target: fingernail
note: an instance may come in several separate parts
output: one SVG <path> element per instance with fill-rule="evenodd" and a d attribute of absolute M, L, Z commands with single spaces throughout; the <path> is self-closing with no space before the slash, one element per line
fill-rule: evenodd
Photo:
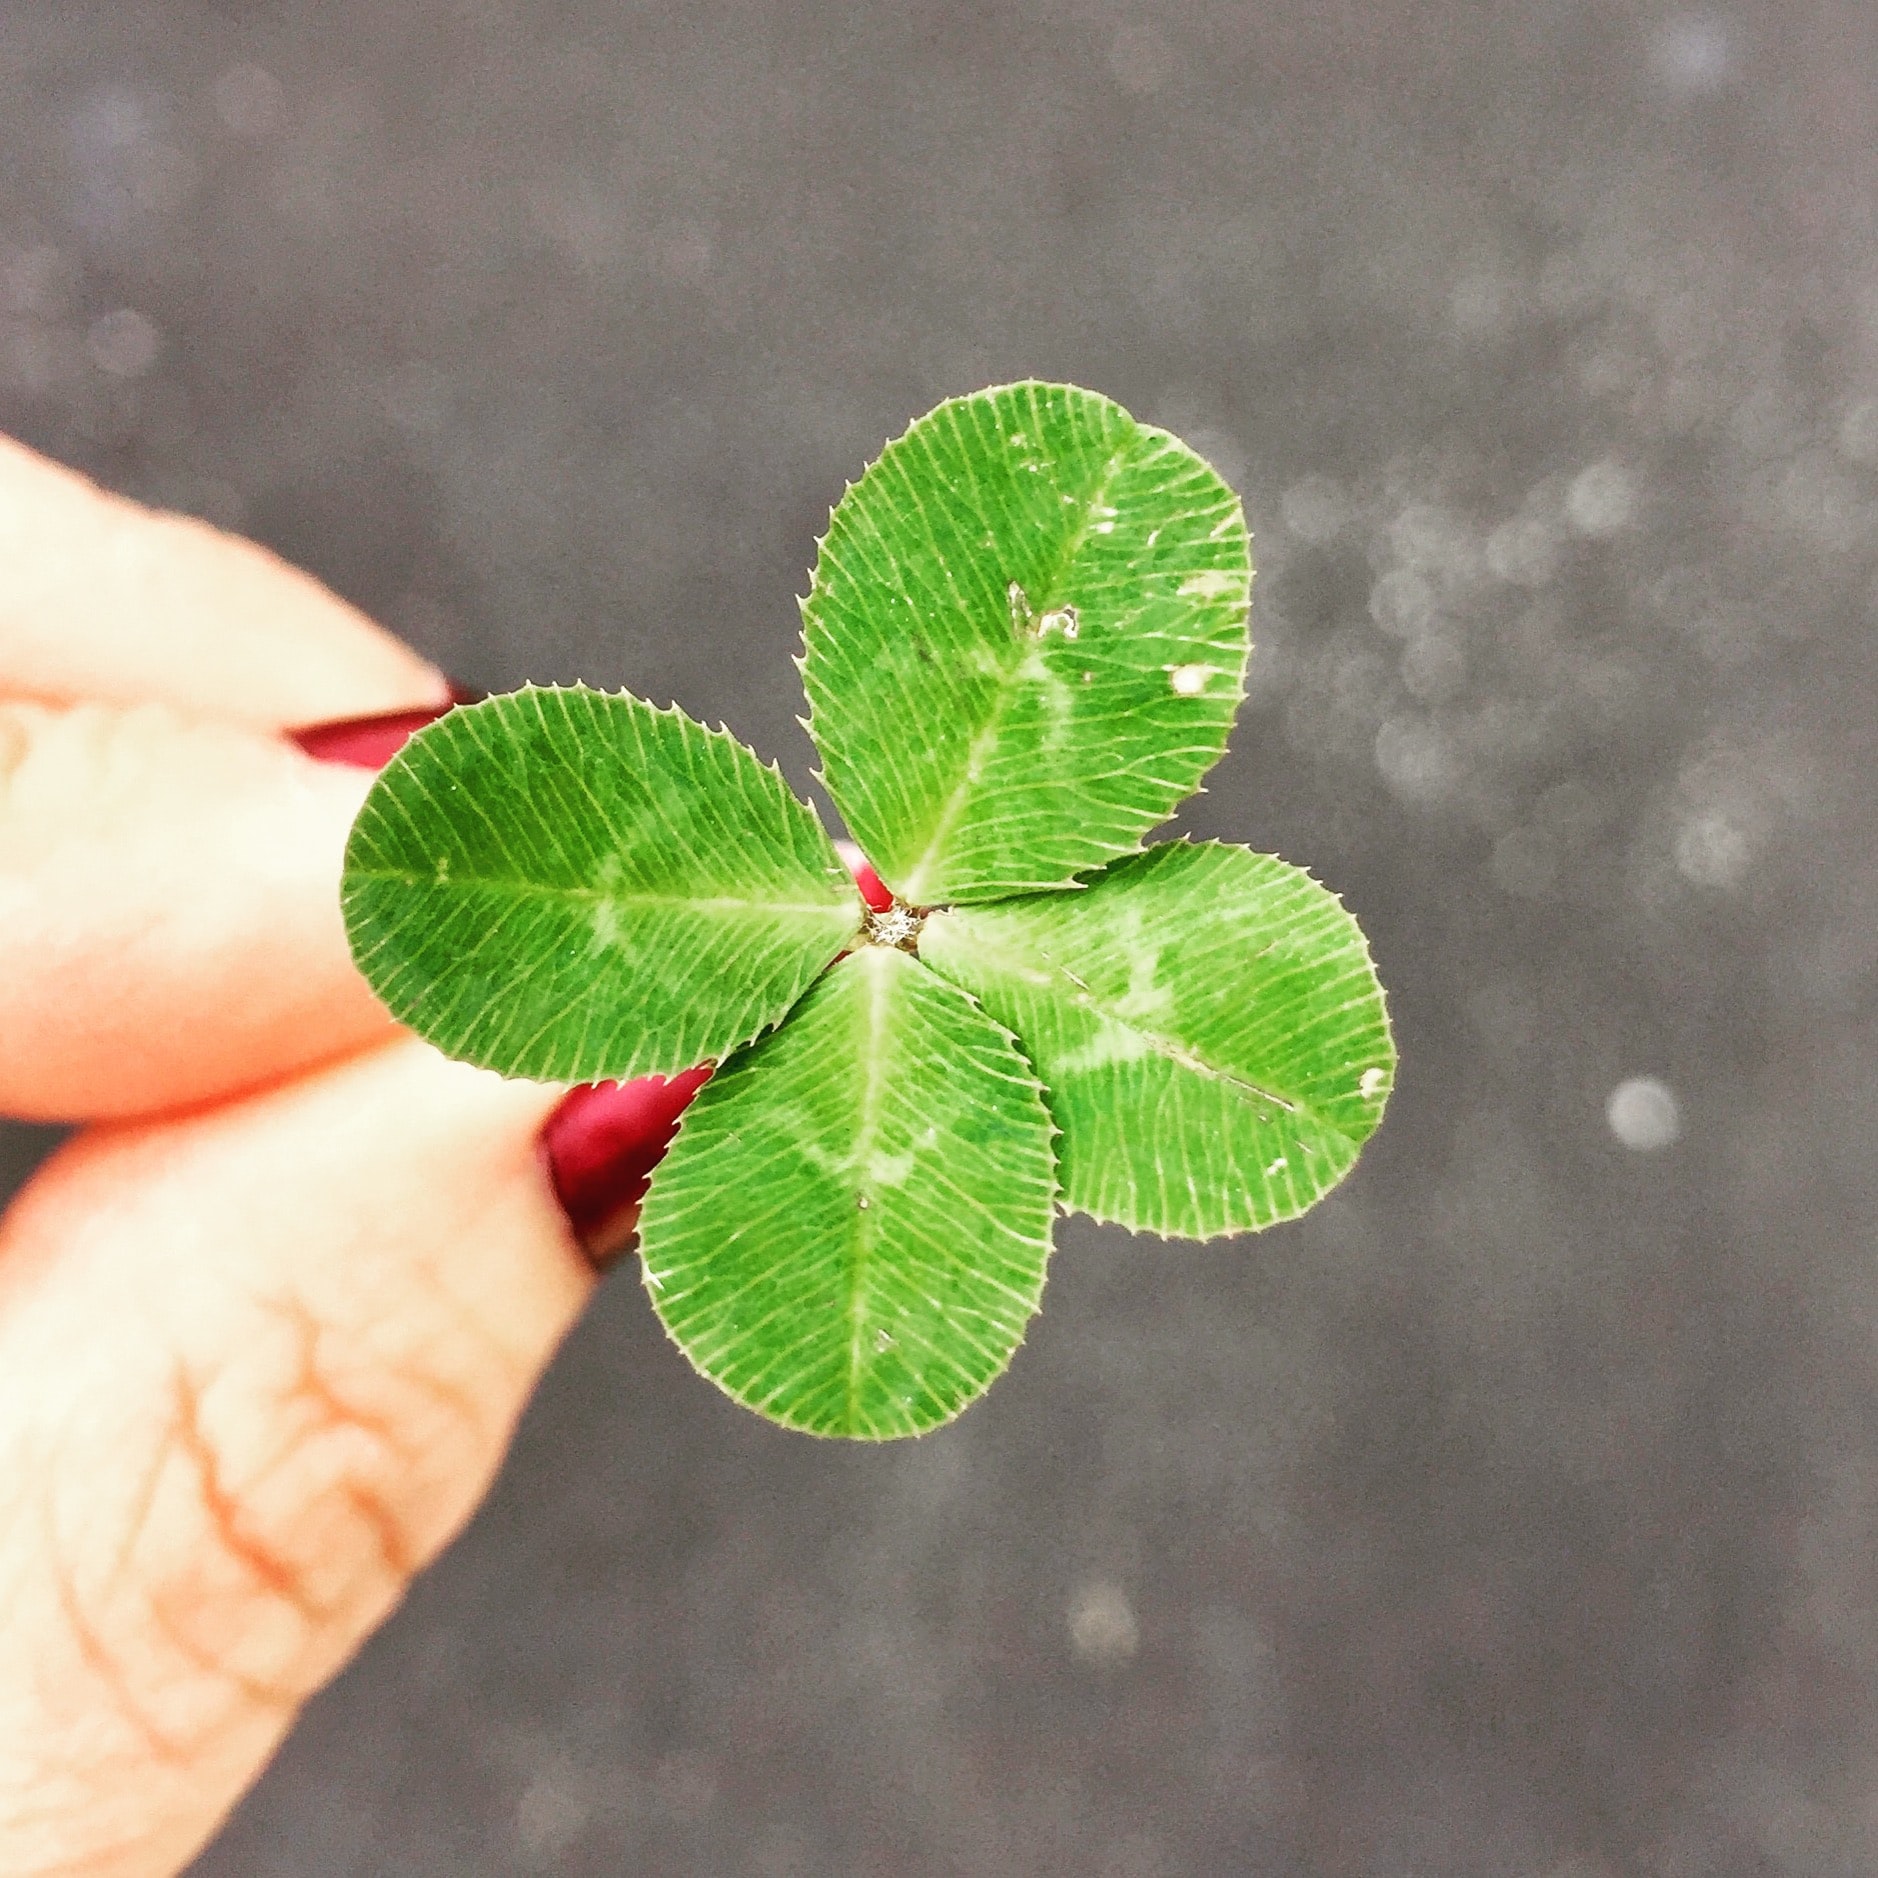
<path fill-rule="evenodd" d="M 837 851 L 853 877 L 864 901 L 872 912 L 880 913 L 888 911 L 893 906 L 893 894 L 867 860 L 858 845 L 850 841 L 842 840 L 835 843 Z"/>
<path fill-rule="evenodd" d="M 288 738 L 316 760 L 375 770 L 383 767 L 416 730 L 446 714 L 458 705 L 479 702 L 486 694 L 451 683 L 449 703 L 332 721 L 288 731 Z"/>
<path fill-rule="evenodd" d="M 541 1130 L 541 1148 L 556 1195 L 584 1252 L 597 1271 L 607 1271 L 634 1243 L 639 1211 L 653 1171 L 675 1135 L 682 1112 L 712 1072 L 708 1064 L 669 1078 L 656 1076 L 583 1085 L 568 1092 Z"/>

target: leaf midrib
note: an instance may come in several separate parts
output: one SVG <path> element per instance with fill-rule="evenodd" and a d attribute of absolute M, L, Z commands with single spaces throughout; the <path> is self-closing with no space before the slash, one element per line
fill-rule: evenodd
<path fill-rule="evenodd" d="M 352 880 L 394 883 L 403 886 L 479 887 L 511 892 L 520 897 L 561 900 L 583 904 L 687 909 L 704 911 L 843 914 L 848 910 L 841 901 L 800 903 L 727 896 L 700 897 L 619 892 L 596 888 L 569 887 L 476 875 L 450 875 L 441 879 L 428 872 L 356 867 L 349 870 Z"/>
<path fill-rule="evenodd" d="M 1192 1072 L 1202 1074 L 1277 1107 L 1338 1137 L 1354 1150 L 1360 1150 L 1362 1142 L 1345 1127 L 1325 1115 L 1316 1105 L 1298 1096 L 1282 1094 L 1233 1071 L 1215 1065 L 1189 1047 L 1148 1028 L 1122 1013 L 1039 946 L 1035 952 L 991 942 L 979 934 L 973 937 L 986 953 L 1023 966 L 1040 963 L 1075 987 L 1072 1001 L 1145 1041 L 1155 1053 Z"/>
<path fill-rule="evenodd" d="M 994 745 L 1010 703 L 1016 693 L 1015 681 L 1026 660 L 1019 656 L 1006 664 L 999 679 L 996 699 L 982 729 L 972 740 L 960 777 L 940 811 L 925 850 L 904 879 L 903 896 L 916 904 L 924 900 L 924 875 L 951 836 L 980 777 L 977 772 L 984 754 Z M 1034 610 L 1048 611 L 1056 601 L 1061 583 L 1087 539 L 1095 516 L 1131 450 L 1132 437 L 1112 452 L 1084 506 L 1080 523 L 1068 540 L 1042 589 L 1043 599 L 1026 598 Z M 1015 648 L 1020 654 L 1027 648 L 1018 640 Z"/>
<path fill-rule="evenodd" d="M 863 948 L 863 959 L 854 963 L 870 975 L 869 993 L 863 1006 L 861 1055 L 868 1068 L 862 1090 L 860 1124 L 856 1134 L 854 1165 L 865 1193 L 866 1170 L 871 1166 L 885 1072 L 887 1017 L 892 966 L 888 959 L 866 960 L 866 953 L 881 948 Z M 865 1333 L 865 1280 L 875 1247 L 876 1225 L 872 1194 L 868 1192 L 869 1208 L 857 1207 L 849 1280 L 850 1341 L 846 1385 L 846 1408 L 850 1427 L 859 1426 Z"/>

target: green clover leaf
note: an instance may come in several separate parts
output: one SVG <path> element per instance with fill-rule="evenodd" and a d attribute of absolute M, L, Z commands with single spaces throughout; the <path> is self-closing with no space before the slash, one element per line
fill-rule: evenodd
<path fill-rule="evenodd" d="M 1167 433 L 1141 426 L 1116 404 L 1074 387 L 1025 384 L 946 402 L 889 445 L 833 512 L 806 602 L 804 680 L 827 785 L 851 832 L 888 886 L 912 904 L 975 901 L 1055 886 L 1132 849 L 1192 791 L 1222 752 L 1244 688 L 1251 564 L 1240 502 L 1204 461 Z"/>
<path fill-rule="evenodd" d="M 946 402 L 892 442 L 834 510 L 803 611 L 808 721 L 832 799 L 897 901 L 870 915 L 815 814 L 734 738 L 625 695 L 537 687 L 455 711 L 415 735 L 374 784 L 349 844 L 342 899 L 355 959 L 392 1013 L 449 1054 L 515 1076 L 580 1082 L 717 1065 L 653 1178 L 639 1226 L 644 1281 L 665 1327 L 698 1370 L 759 1414 L 812 1433 L 878 1439 L 923 1432 L 955 1416 L 1008 1365 L 1041 1298 L 1055 1207 L 1166 1235 L 1207 1239 L 1301 1214 L 1347 1173 L 1380 1120 L 1396 1061 L 1380 987 L 1358 926 L 1331 893 L 1285 862 L 1221 844 L 1140 845 L 1221 755 L 1243 690 L 1251 566 L 1239 502 L 1202 458 L 1106 399 L 1074 387 L 1021 383 Z"/>

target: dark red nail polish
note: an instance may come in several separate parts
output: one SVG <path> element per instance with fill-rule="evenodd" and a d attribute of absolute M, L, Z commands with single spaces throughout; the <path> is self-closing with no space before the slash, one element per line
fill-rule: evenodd
<path fill-rule="evenodd" d="M 581 1246 L 597 1270 L 605 1270 L 630 1247 L 651 1174 L 673 1138 L 683 1111 L 712 1072 L 707 1064 L 668 1079 L 657 1076 L 579 1086 L 565 1096 L 542 1129 L 541 1146 L 555 1192 Z"/>
<path fill-rule="evenodd" d="M 381 769 L 416 730 L 446 714 L 457 705 L 479 702 L 486 694 L 452 684 L 450 703 L 332 721 L 286 732 L 290 740 L 317 760 L 370 769 Z"/>

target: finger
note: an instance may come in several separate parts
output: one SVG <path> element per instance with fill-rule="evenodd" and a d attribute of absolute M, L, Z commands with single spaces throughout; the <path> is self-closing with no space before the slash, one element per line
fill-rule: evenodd
<path fill-rule="evenodd" d="M 0 436 L 0 692 L 54 700 L 161 701 L 195 712 L 270 728 L 442 703 L 449 687 L 437 671 L 315 581 L 258 546 L 191 519 L 146 510 Z"/>
<path fill-rule="evenodd" d="M 247 1088 L 389 1034 L 390 1021 L 351 964 L 337 901 L 346 834 L 372 778 L 364 770 L 317 763 L 278 738 L 235 726 L 188 720 L 165 707 L 60 707 L 0 702 L 0 1112 L 39 1120 L 148 1114 Z"/>
<path fill-rule="evenodd" d="M 465 1519 L 486 1488 L 532 1382 L 583 1302 L 590 1280 L 552 1198 L 534 1138 L 557 1093 L 458 1065 L 407 1039 L 286 1087 L 193 1119 L 89 1134 L 54 1158 L 0 1224 L 0 1871 L 105 1878 L 150 1878 L 179 1869 L 264 1763 L 304 1698 L 335 1672 Z"/>

